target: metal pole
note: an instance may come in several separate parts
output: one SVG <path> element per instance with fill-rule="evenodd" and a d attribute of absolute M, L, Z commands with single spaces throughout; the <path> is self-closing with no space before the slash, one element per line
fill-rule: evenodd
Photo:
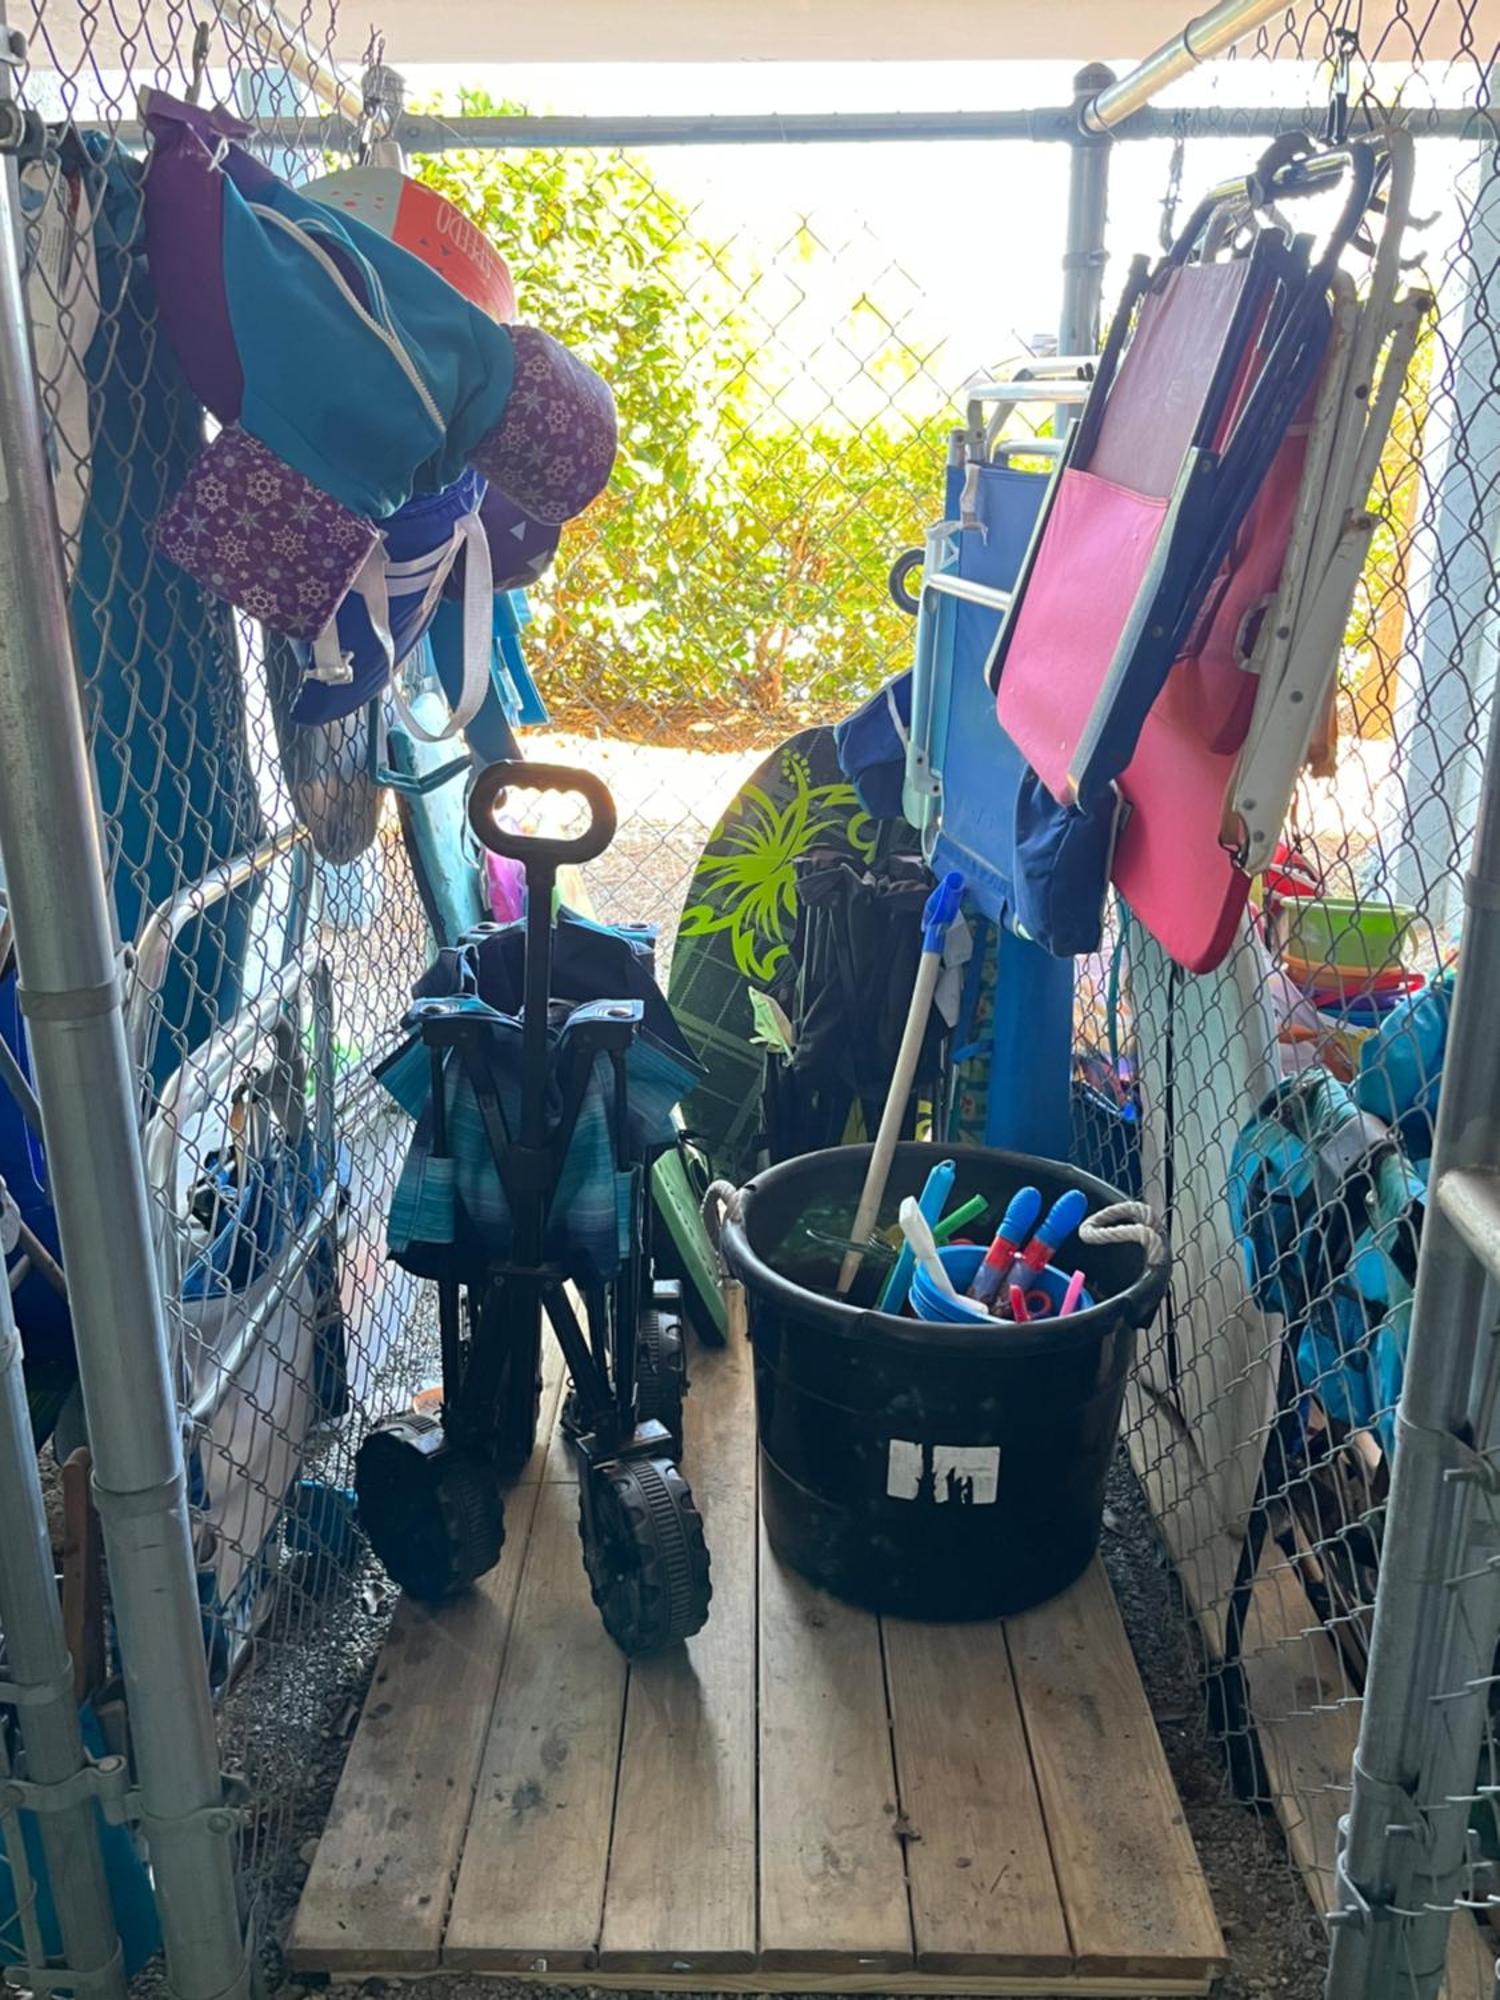
<path fill-rule="evenodd" d="M 0 181 L 0 836 L 51 1184 L 60 1230 L 129 1708 L 143 1829 L 151 1850 L 170 1984 L 184 2000 L 216 2000 L 248 1991 L 248 1961 L 236 1896 L 233 1816 L 224 1805 L 189 1529 L 182 1451 L 139 1143 L 136 1107 L 56 521 L 44 450 L 18 252 L 19 209 L 14 162 L 7 159 Z M 10 69 L 4 69 L 0 99 L 9 102 Z"/>
<path fill-rule="evenodd" d="M 313 92 L 317 100 L 336 109 L 344 102 L 359 104 L 361 95 L 358 84 L 344 75 L 331 54 L 312 49 L 304 20 L 292 25 L 282 15 L 272 0 L 240 0 L 227 14 L 248 43 Z"/>
<path fill-rule="evenodd" d="M 39 1810 L 40 1828 L 66 1965 L 75 1994 L 102 2000 L 123 2000 L 125 1989 L 121 1947 L 111 1908 L 98 1838 L 95 1806 L 87 1793 L 69 1785 L 87 1765 L 77 1710 L 22 1370 L 21 1347 L 8 1288 L 0 1283 L 0 1626 L 5 1640 L 5 1676 L 18 1707 L 25 1758 L 20 1798 Z M 48 1809 L 48 1794 L 64 1786 L 74 1793 L 70 1803 Z"/>
<path fill-rule="evenodd" d="M 570 115 L 443 117 L 420 113 L 403 113 L 393 135 L 406 155 L 458 150 L 603 149 L 758 145 L 964 142 L 1006 140 L 1073 145 L 1079 137 L 1079 108 L 1067 105 L 1027 110 L 983 112 L 902 112 L 705 115 Z M 1328 112 L 1324 106 L 1234 109 L 1231 133 L 1226 134 L 1224 107 L 1136 111 L 1113 136 L 1120 141 L 1174 138 L 1200 120 L 1203 133 L 1242 139 L 1269 138 L 1290 130 L 1321 129 Z M 299 159 L 322 151 L 350 151 L 358 131 L 352 118 L 308 116 L 257 117 L 256 143 L 290 149 Z M 1430 108 L 1416 105 L 1391 109 L 1391 123 L 1420 137 L 1481 140 L 1493 132 L 1493 115 L 1476 106 Z M 147 143 L 139 123 L 79 119 L 75 130 L 104 132 L 115 144 L 138 149 Z"/>
<path fill-rule="evenodd" d="M 1435 351 L 1443 357 L 1443 393 L 1431 395 L 1421 451 L 1421 494 L 1413 536 L 1405 645 L 1401 650 L 1395 735 L 1401 783 L 1386 788 L 1387 821 L 1381 843 L 1394 852 L 1394 894 L 1422 910 L 1427 923 L 1444 930 L 1461 914 L 1456 830 L 1471 824 L 1481 777 L 1480 748 L 1471 726 L 1496 684 L 1495 576 L 1500 560 L 1500 497 L 1487 470 L 1500 459 L 1500 400 L 1493 394 L 1494 328 L 1500 309 L 1500 144 L 1481 147 L 1462 177 L 1458 208 L 1464 219 L 1460 252 L 1439 288 L 1441 314 Z"/>
<path fill-rule="evenodd" d="M 1092 355 L 1098 351 L 1104 266 L 1107 260 L 1105 241 L 1110 154 L 1109 139 L 1076 137 L 1070 154 L 1066 242 L 1063 264 L 1063 292 L 1059 326 L 1059 353 L 1064 356 Z M 1074 101 L 1081 121 L 1086 107 L 1114 82 L 1114 71 L 1095 63 L 1080 70 L 1074 77 Z M 1060 411 L 1057 433 L 1061 437 L 1067 416 Z"/>
<path fill-rule="evenodd" d="M 1442 1981 L 1450 1908 L 1468 1892 L 1468 1815 L 1488 1713 L 1489 1684 L 1500 1621 L 1500 1487 L 1495 1382 L 1500 1353 L 1484 1313 L 1485 1265 L 1460 1229 L 1466 1187 L 1488 1188 L 1500 1163 L 1500 1048 L 1491 1013 L 1500 984 L 1500 702 L 1492 710 L 1471 869 L 1466 882 L 1467 922 L 1449 1029 L 1425 1223 L 1420 1253 L 1350 1810 L 1344 1824 L 1327 2000 L 1436 1996 Z M 1500 1269 L 1500 1246 L 1488 1258 Z"/>
<path fill-rule="evenodd" d="M 1172 81 L 1225 49 L 1276 14 L 1285 12 L 1285 0 L 1223 0 L 1195 18 L 1176 36 L 1152 52 L 1118 81 L 1112 79 L 1079 113 L 1083 130 L 1100 135 L 1145 105 Z"/>

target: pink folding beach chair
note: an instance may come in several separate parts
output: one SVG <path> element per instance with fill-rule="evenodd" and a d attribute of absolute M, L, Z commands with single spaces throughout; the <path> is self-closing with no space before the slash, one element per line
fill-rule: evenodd
<path fill-rule="evenodd" d="M 1001 722 L 1032 767 L 1019 809 L 1020 845 L 1033 856 L 1030 907 L 1055 917 L 1058 882 L 1069 896 L 1101 894 L 1105 874 L 1178 963 L 1200 972 L 1220 963 L 1233 940 L 1250 882 L 1244 815 L 1254 822 L 1256 854 L 1275 844 L 1317 710 L 1310 691 L 1332 681 L 1342 623 L 1369 525 L 1362 505 L 1412 347 L 1418 311 L 1394 304 L 1400 233 L 1409 205 L 1410 141 L 1398 134 L 1323 151 L 1300 139 L 1279 142 L 1254 175 L 1213 190 L 1155 271 L 1136 261 L 1081 422 L 1074 429 L 988 668 Z M 1280 212 L 1289 199 L 1346 184 L 1342 213 L 1319 253 L 1290 231 Z M 1373 283 L 1358 302 L 1340 261 L 1378 203 L 1386 212 Z M 1244 747 L 1253 735 L 1258 752 L 1252 791 L 1239 784 Z M 1369 393 L 1382 350 L 1380 394 Z"/>

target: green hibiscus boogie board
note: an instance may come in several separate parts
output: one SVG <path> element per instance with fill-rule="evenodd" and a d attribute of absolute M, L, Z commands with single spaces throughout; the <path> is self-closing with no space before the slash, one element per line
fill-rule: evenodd
<path fill-rule="evenodd" d="M 690 883 L 672 961 L 668 998 L 679 1025 L 708 1073 L 683 1104 L 684 1124 L 703 1142 L 717 1173 L 742 1182 L 754 1171 L 765 1051 L 755 1040 L 750 988 L 769 989 L 789 956 L 797 925 L 796 861 L 810 849 L 844 844 L 862 865 L 872 861 L 887 828 L 868 814 L 838 764 L 832 727 L 819 726 L 797 733 L 769 755 L 739 790 L 705 845 Z"/>

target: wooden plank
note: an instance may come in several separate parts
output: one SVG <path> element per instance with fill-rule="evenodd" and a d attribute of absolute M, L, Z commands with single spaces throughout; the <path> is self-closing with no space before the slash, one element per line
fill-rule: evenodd
<path fill-rule="evenodd" d="M 1223 1968 L 1225 1954 L 1212 1903 L 1107 1580 L 1097 1558 L 1083 1578 L 1062 1596 L 1007 1623 L 1006 1633 L 1079 1973 L 1121 1977 L 1194 1976 Z"/>
<path fill-rule="evenodd" d="M 625 1970 L 652 1968 L 720 1973 L 753 1966 L 757 1941 L 755 1734 L 756 1672 L 756 1453 L 751 1350 L 744 1341 L 694 1356 L 685 1416 L 685 1464 L 704 1520 L 712 1561 L 713 1596 L 709 1624 L 683 1648 L 632 1664 L 599 1966 Z"/>
<path fill-rule="evenodd" d="M 1314 1617 L 1295 1575 L 1273 1544 L 1263 1553 L 1246 1614 L 1242 1658 L 1244 1680 L 1271 1791 L 1291 1855 L 1320 1914 L 1334 1906 L 1338 1818 L 1348 1807 L 1350 1777 L 1359 1729 L 1359 1702 L 1336 1646 Z"/>
<path fill-rule="evenodd" d="M 775 1560 L 762 1532 L 760 1552 L 759 1770 L 761 1967 L 866 1971 L 913 1964 L 914 1954 L 877 1620 L 820 1592 Z"/>
<path fill-rule="evenodd" d="M 918 1967 L 935 1972 L 1022 1974 L 1039 1978 L 1072 1970 L 1069 1936 L 1002 1627 L 998 1624 L 934 1625 L 886 1619 L 883 1627 Z"/>
<path fill-rule="evenodd" d="M 464 1968 L 545 1970 L 593 1965 L 600 1932 L 626 1683 L 626 1661 L 600 1625 L 581 1564 L 575 1487 L 543 1479 L 534 1490 L 539 1498 L 505 1669 L 500 1682 L 443 1949 L 443 1963 Z"/>
<path fill-rule="evenodd" d="M 1337 1904 L 1335 1868 L 1339 1817 L 1347 1811 L 1361 1705 L 1342 1655 L 1310 1608 L 1296 1573 L 1273 1545 L 1263 1553 L 1246 1616 L 1243 1659 L 1248 1698 L 1275 1808 L 1291 1853 L 1316 1911 L 1322 1916 Z M 1451 1924 L 1444 1992 L 1449 2000 L 1492 2000 L 1496 1950 L 1483 1925 L 1459 1911 Z"/>
<path fill-rule="evenodd" d="M 436 1968 L 449 1897 L 459 1861 L 494 1697 L 510 1637 L 519 1582 L 523 1574 L 538 1487 L 512 1497 L 507 1510 L 507 1541 L 500 1565 L 464 1598 L 433 1611 L 406 1597 L 399 1603 L 298 1909 L 288 1946 L 288 1961 L 296 1970 L 415 1972 Z"/>
<path fill-rule="evenodd" d="M 1020 1975 L 967 1977 L 910 1970 L 802 1972 L 793 1967 L 783 1970 L 725 1974 L 715 1980 L 714 1991 L 733 1993 L 888 1995 L 897 2000 L 909 1995 L 1033 1995 L 1042 2000 L 1060 2000 L 1060 1996 L 1098 1996 L 1098 2000 L 1142 2000 L 1142 1994 L 1200 1996 L 1210 1993 L 1210 1979 L 1202 1975 L 1182 1979 L 1154 1976 L 1146 1987 L 1140 1979 L 1051 1975 L 1039 1980 Z M 588 1988 L 613 1991 L 702 1992 L 702 1979 L 695 1973 L 599 1971 L 590 1974 Z M 518 1984 L 543 1990 L 559 1984 L 577 1990 L 576 1974 L 520 1974 Z"/>
<path fill-rule="evenodd" d="M 1444 2000 L 1493 2000 L 1497 1959 L 1500 1949 L 1494 1934 L 1483 1920 L 1467 1912 L 1456 1912 L 1451 1923 L 1443 1992 Z"/>
<path fill-rule="evenodd" d="M 537 1452 L 506 1502 L 507 1539 L 500 1564 L 472 1595 L 434 1612 L 406 1598 L 398 1605 L 294 1923 L 287 1954 L 292 1966 L 318 1970 L 425 1970 L 435 1967 L 533 1525 L 538 1481 L 560 1404 L 561 1363 L 545 1371 Z"/>

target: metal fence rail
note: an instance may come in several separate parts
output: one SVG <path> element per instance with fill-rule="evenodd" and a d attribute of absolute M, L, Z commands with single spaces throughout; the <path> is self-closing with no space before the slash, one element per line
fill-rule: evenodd
<path fill-rule="evenodd" d="M 40 1098 L 47 1144 L 14 1141 L 11 1192 L 60 1221 L 69 1318 L 29 1279 L 15 1290 L 33 1419 L 70 1446 L 83 1424 L 70 1389 L 75 1336 L 129 1710 L 134 1810 L 150 1846 L 173 1990 L 204 1998 L 243 1990 L 252 1949 L 272 1966 L 390 1607 L 354 1529 L 347 1492 L 362 1430 L 431 1376 L 437 1335 L 424 1300 L 383 1259 L 383 1221 L 406 1133 L 371 1077 L 432 945 L 419 842 L 359 719 L 317 732 L 290 723 L 284 648 L 184 583 L 150 538 L 203 422 L 165 353 L 140 242 L 138 88 L 201 89 L 248 117 L 272 166 L 303 181 L 356 141 L 362 106 L 322 9 L 114 7 L 113 20 L 35 0 L 22 96 L 68 143 L 16 183 L 0 223 L 0 839 L 26 1019 L 6 1040 Z M 973 113 L 561 119 L 478 100 L 405 109 L 394 128 L 423 176 L 462 205 L 513 259 L 524 305 L 613 379 L 626 440 L 615 482 L 533 595 L 525 651 L 553 714 L 545 742 L 600 764 L 622 799 L 622 838 L 586 883 L 601 916 L 675 924 L 698 852 L 742 776 L 793 729 L 841 715 L 909 661 L 910 628 L 884 592 L 888 564 L 937 518 L 946 445 L 966 385 L 1053 321 L 1064 353 L 1092 349 L 1128 258 L 1280 130 L 1396 120 L 1418 135 L 1419 277 L 1439 299 L 1376 481 L 1374 550 L 1345 640 L 1337 731 L 1299 792 L 1293 829 L 1305 858 L 1363 910 L 1409 903 L 1412 958 L 1434 973 L 1463 942 L 1436 1169 L 1493 1158 L 1462 1078 L 1489 983 L 1481 916 L 1459 923 L 1492 721 L 1500 516 L 1500 177 L 1480 8 L 1453 0 L 1363 30 L 1348 7 L 1234 0 L 1126 77 L 1084 71 L 1072 106 Z M 1333 1975 L 1351 1995 L 1431 1992 L 1450 1913 L 1486 1904 L 1475 1856 L 1499 1855 L 1488 1691 L 1499 1614 L 1488 1562 L 1489 1343 L 1467 1280 L 1463 1348 L 1447 1339 L 1441 1281 L 1455 1226 L 1429 1215 L 1417 1299 L 1364 1293 L 1341 1263 L 1289 1324 L 1253 1296 L 1227 1199 L 1235 1137 L 1288 1066 L 1357 1067 L 1368 1024 L 1289 985 L 1285 930 L 1258 920 L 1219 975 L 1189 980 L 1122 913 L 1108 951 L 1079 966 L 1076 1071 L 1174 1235 L 1175 1283 L 1131 1385 L 1127 1449 L 1200 1640 L 1204 1689 L 1228 1776 L 1287 1827 L 1287 1859 L 1322 1912 L 1346 1902 Z M 1031 197 L 1057 214 L 1030 319 L 961 342 L 935 330 L 904 223 L 816 172 L 736 193 L 734 149 L 860 145 L 871 184 L 887 159 L 964 184 L 977 159 L 1024 161 Z M 278 1188 L 270 1232 L 225 1285 L 204 1278 L 212 1232 L 261 1183 Z M 78 1991 L 116 1979 L 81 1887 L 65 1947 Z M 1332 1855 L 1368 1673 L 1366 1740 L 1341 1885 Z M 1337 1352 L 1314 1337 L 1324 1309 L 1354 1292 L 1360 1332 Z M 38 1553 L 34 1512 L 0 1519 L 0 1557 Z M 1347 1394 L 1358 1355 L 1406 1357 L 1386 1371 L 1355 1411 Z M 1391 1442 L 1417 1425 L 1431 1445 L 1391 1482 Z M 21 1710 L 27 1779 L 48 1782 L 47 1748 Z M 0 1592 L 18 1682 L 18 1628 L 38 1621 Z M 1190 108 L 1152 101 L 1189 68 Z M 1388 1827 L 1416 1825 L 1404 1862 Z"/>

